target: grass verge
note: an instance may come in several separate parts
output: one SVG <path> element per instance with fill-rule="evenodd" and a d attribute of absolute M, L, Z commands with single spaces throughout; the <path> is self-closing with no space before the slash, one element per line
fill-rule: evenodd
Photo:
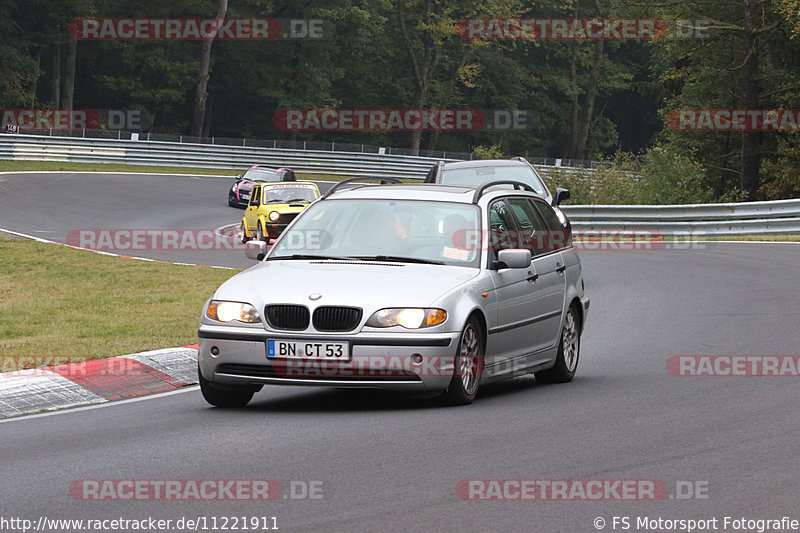
<path fill-rule="evenodd" d="M 187 174 L 196 175 L 235 176 L 241 173 L 241 170 L 229 169 L 211 169 L 203 168 L 121 164 L 87 163 L 44 161 L 0 161 L 0 172 L 50 171 L 54 172 L 63 171 L 80 172 L 84 171 L 105 172 L 120 172 L 166 174 Z M 329 181 L 337 182 L 354 176 L 317 173 L 307 173 L 297 172 L 296 177 L 300 180 Z M 418 183 L 422 180 L 410 178 L 401 178 L 405 182 Z"/>
<path fill-rule="evenodd" d="M 0 236 L 0 362 L 6 370 L 14 368 L 13 358 L 64 356 L 60 360 L 81 361 L 163 348 L 195 344 L 200 312 L 205 301 L 222 282 L 234 275 L 237 271 L 209 268 L 145 262 L 72 249 L 68 247 Z"/>

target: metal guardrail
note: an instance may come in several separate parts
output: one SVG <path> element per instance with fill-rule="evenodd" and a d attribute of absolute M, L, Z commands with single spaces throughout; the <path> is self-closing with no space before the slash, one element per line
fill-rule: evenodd
<path fill-rule="evenodd" d="M 199 144 L 229 146 L 242 146 L 290 150 L 338 152 L 365 153 L 425 157 L 440 160 L 471 160 L 475 158 L 474 153 L 443 150 L 412 149 L 396 147 L 384 147 L 362 143 L 275 139 L 271 140 L 246 138 L 237 138 L 213 136 L 209 137 L 200 137 L 173 134 L 100 129 L 78 130 L 35 130 L 21 129 L 16 133 L 20 135 L 98 139 L 157 141 L 184 144 Z M 528 157 L 529 161 L 535 165 L 572 168 L 592 169 L 609 167 L 609 163 L 604 161 L 542 157 Z"/>
<path fill-rule="evenodd" d="M 321 150 L 310 150 L 217 144 L 184 143 L 159 141 L 70 137 L 55 137 L 25 134 L 0 135 L 0 159 L 102 163 L 119 163 L 149 165 L 243 170 L 256 163 L 277 167 L 290 167 L 299 172 L 318 174 L 415 178 L 422 179 L 433 164 L 440 160 L 453 161 L 457 159 L 392 154 L 377 152 L 352 152 Z M 556 166 L 551 167 L 536 165 L 547 176 L 549 168 L 565 171 L 590 170 Z M 560 165 L 562 160 L 553 160 Z"/>
<path fill-rule="evenodd" d="M 421 178 L 439 158 L 359 152 L 337 152 L 316 150 L 276 149 L 257 147 L 134 140 L 100 139 L 22 135 L 0 135 L 0 159 L 113 163 L 243 170 L 256 163 L 279 167 L 289 167 L 303 173 L 362 176 Z M 787 234 L 800 234 L 800 199 L 765 202 L 656 206 L 621 205 L 563 206 L 575 229 L 587 231 L 648 231 L 677 236 L 717 236 Z M 547 175 L 549 170 L 565 168 L 536 165 L 541 173 Z"/>
<path fill-rule="evenodd" d="M 82 162 L 87 163 L 111 163 L 244 170 L 257 163 L 275 167 L 290 167 L 299 172 L 343 175 L 422 178 L 438 159 L 432 158 L 366 153 L 315 151 L 253 147 L 162 142 L 158 141 L 69 138 L 24 135 L 0 135 L 0 159 Z"/>
<path fill-rule="evenodd" d="M 695 204 L 660 206 L 638 205 L 562 206 L 562 210 L 566 213 L 575 229 L 585 231 L 648 231 L 670 236 L 722 236 L 800 234 L 800 199 L 774 201 L 716 204 Z"/>

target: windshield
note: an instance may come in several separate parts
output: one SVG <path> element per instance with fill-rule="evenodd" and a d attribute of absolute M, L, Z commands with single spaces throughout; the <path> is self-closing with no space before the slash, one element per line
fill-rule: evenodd
<path fill-rule="evenodd" d="M 274 171 L 267 169 L 251 168 L 246 171 L 242 177 L 244 179 L 256 182 L 272 182 L 281 180 L 279 174 Z"/>
<path fill-rule="evenodd" d="M 442 170 L 442 184 L 479 185 L 490 181 L 505 180 L 514 180 L 530 185 L 536 193 L 542 196 L 546 195 L 544 186 L 534 173 L 531 168 L 525 165 L 506 165 L 502 166 L 480 166 L 464 168 L 457 168 L 449 170 Z"/>
<path fill-rule="evenodd" d="M 314 204 L 307 208 L 291 228 L 284 233 L 267 259 L 320 257 L 335 258 L 356 258 L 364 260 L 383 260 L 399 262 L 416 262 L 478 267 L 479 246 L 470 246 L 479 233 L 479 209 L 474 205 L 413 200 L 329 200 Z"/>
<path fill-rule="evenodd" d="M 318 197 L 316 189 L 313 185 L 279 184 L 281 185 L 267 186 L 263 186 L 263 194 L 262 203 L 309 203 Z"/>

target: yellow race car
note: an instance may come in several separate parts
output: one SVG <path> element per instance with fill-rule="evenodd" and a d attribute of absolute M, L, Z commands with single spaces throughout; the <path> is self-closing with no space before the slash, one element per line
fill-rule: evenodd
<path fill-rule="evenodd" d="M 249 202 L 242 221 L 242 243 L 253 239 L 265 241 L 276 238 L 301 211 L 320 196 L 320 191 L 314 182 L 296 182 L 268 183 L 256 183 L 253 188 Z"/>

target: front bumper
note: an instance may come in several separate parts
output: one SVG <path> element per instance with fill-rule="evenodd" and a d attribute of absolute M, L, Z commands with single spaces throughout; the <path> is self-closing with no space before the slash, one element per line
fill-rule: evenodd
<path fill-rule="evenodd" d="M 345 335 L 300 333 L 296 334 L 275 333 L 255 328 L 212 326 L 201 325 L 199 332 L 199 369 L 204 378 L 210 382 L 229 385 L 265 385 L 327 386 L 351 388 L 365 388 L 415 392 L 434 392 L 446 389 L 452 378 L 454 370 L 453 362 L 460 333 L 358 333 Z M 351 356 L 349 361 L 306 359 L 268 358 L 266 346 L 266 339 L 306 340 L 310 342 L 349 342 Z"/>
<path fill-rule="evenodd" d="M 265 228 L 271 238 L 275 238 L 281 234 L 286 228 L 290 224 L 286 223 L 267 223 Z"/>
<path fill-rule="evenodd" d="M 242 199 L 234 194 L 229 194 L 229 203 L 232 203 L 239 207 L 244 208 L 246 208 L 249 204 L 249 199 L 247 200 Z"/>

